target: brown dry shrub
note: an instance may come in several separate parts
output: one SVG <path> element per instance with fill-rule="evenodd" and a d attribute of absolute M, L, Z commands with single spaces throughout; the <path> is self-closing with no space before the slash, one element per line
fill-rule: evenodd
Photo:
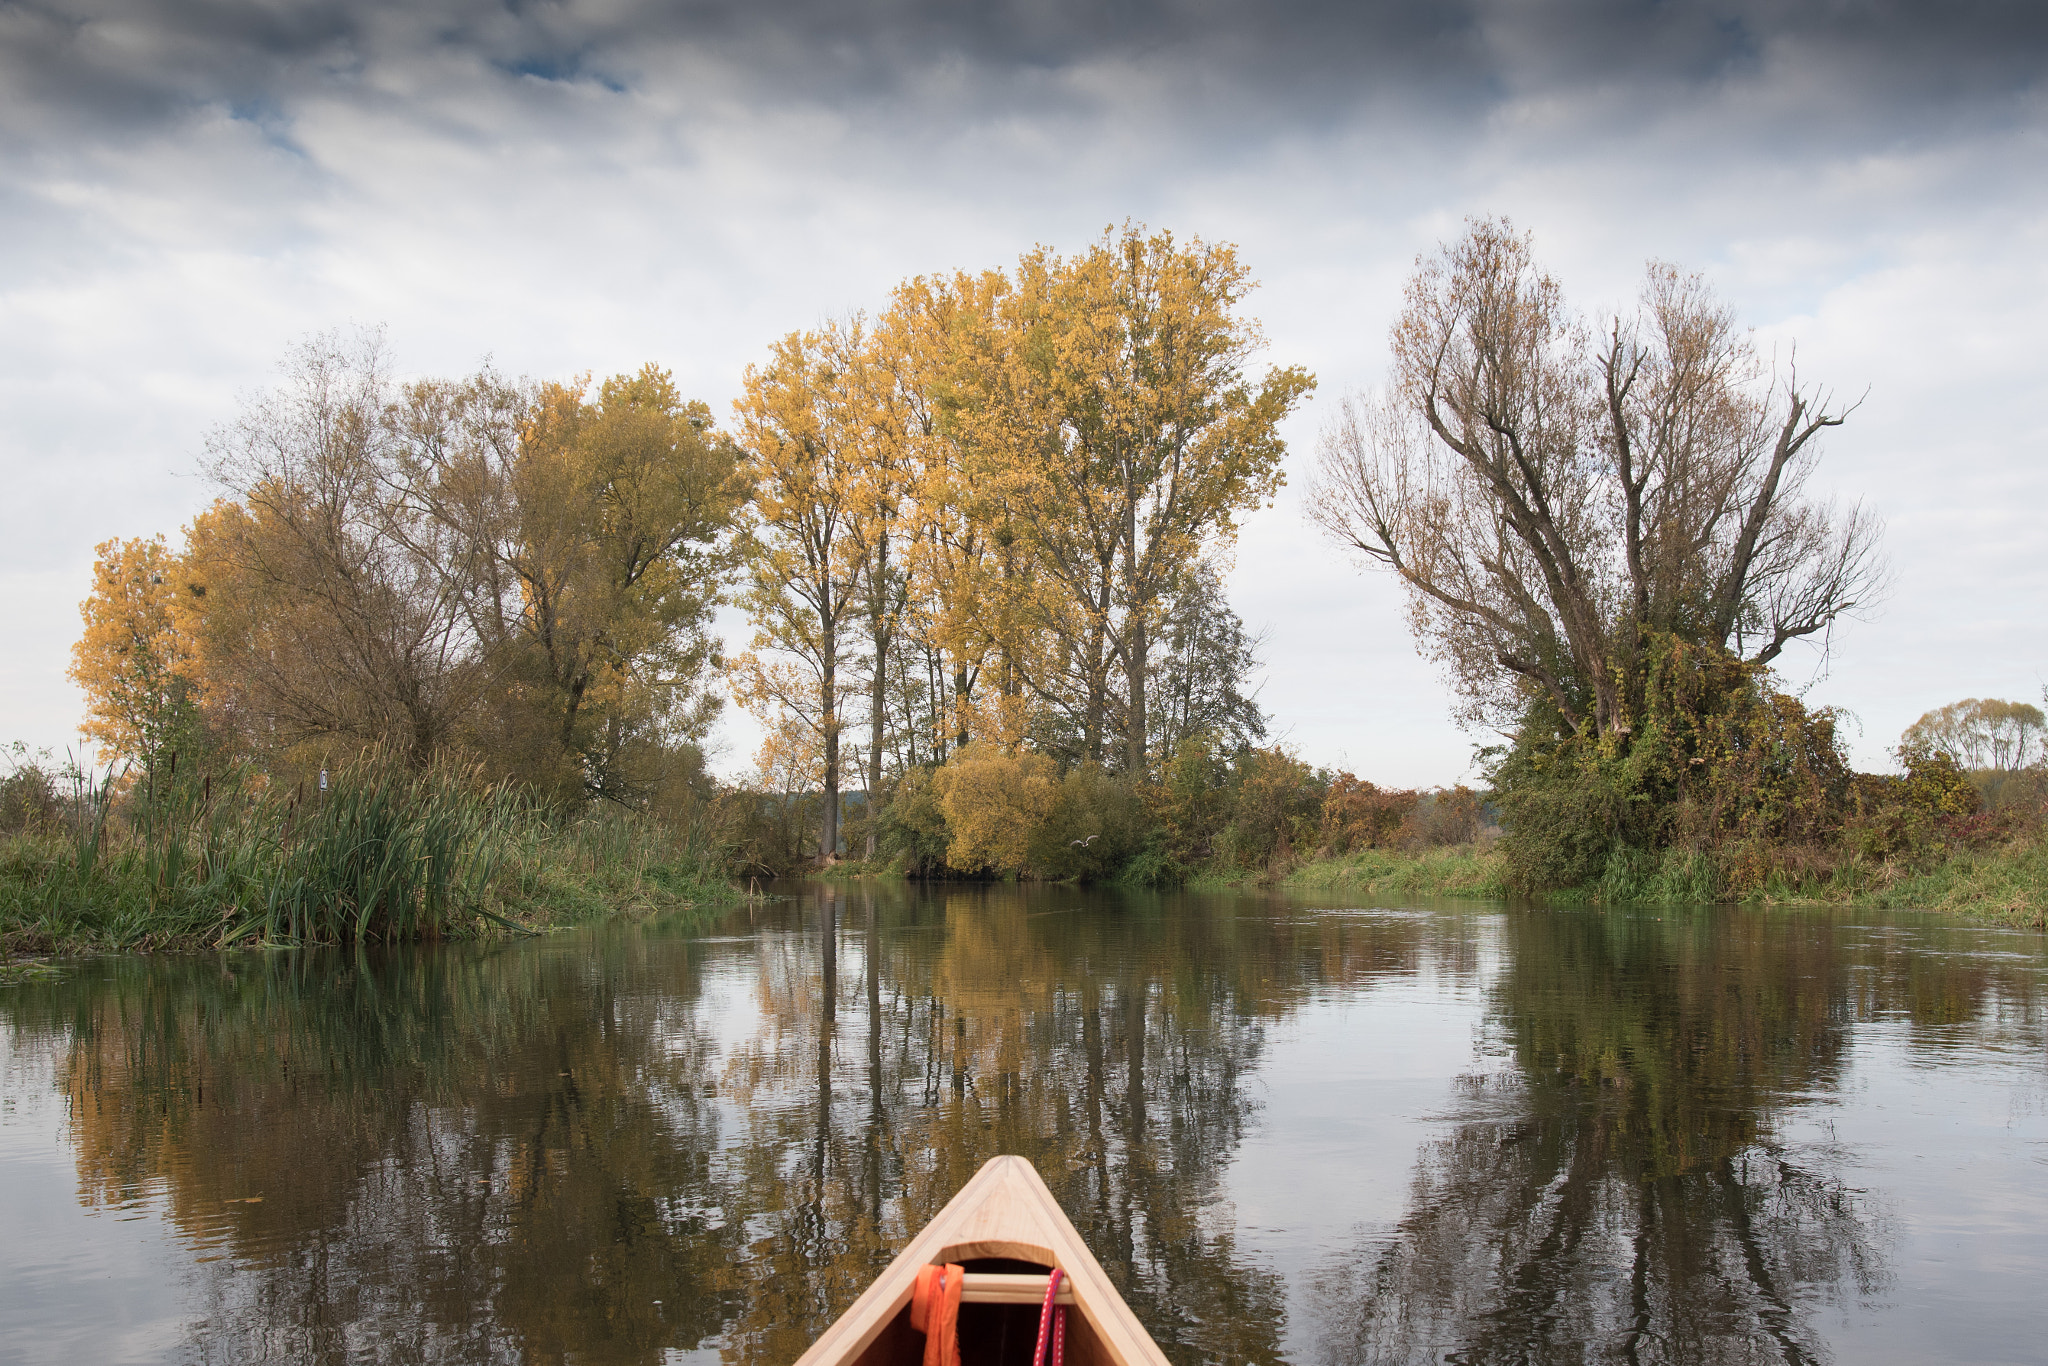
<path fill-rule="evenodd" d="M 1400 842 L 1404 825 L 1422 801 L 1422 794 L 1410 790 L 1384 789 L 1344 771 L 1332 780 L 1322 805 L 1321 838 L 1325 851 L 1342 854 L 1360 849 L 1392 847 Z"/>
<path fill-rule="evenodd" d="M 1480 794 L 1463 785 L 1423 794 L 1404 818 L 1394 838 L 1400 847 L 1410 850 L 1464 844 L 1478 839 L 1483 821 L 1483 806 Z"/>

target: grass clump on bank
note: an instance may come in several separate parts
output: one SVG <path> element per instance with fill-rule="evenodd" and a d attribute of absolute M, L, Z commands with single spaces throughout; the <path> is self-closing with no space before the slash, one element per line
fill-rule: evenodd
<path fill-rule="evenodd" d="M 1793 848 L 1752 852 L 1731 874 L 1701 856 L 1668 851 L 1640 882 L 1621 873 L 1603 880 L 1600 899 L 1650 901 L 1695 900 L 1736 900 L 1778 904 L 1834 904 L 1961 914 L 2030 928 L 2048 928 L 2048 847 L 2037 830 L 1996 841 L 1952 844 L 1924 851 L 1917 858 L 1844 857 L 1838 850 Z M 1673 895 L 1672 884 L 1680 891 L 1697 885 L 1713 889 L 1716 895 Z M 1733 876 L 1750 883 L 1738 896 L 1723 891 Z"/>
<path fill-rule="evenodd" d="M 1348 854 L 1311 860 L 1290 871 L 1281 881 L 1287 888 L 1353 891 L 1375 896 L 1499 899 L 1505 895 L 1500 856 L 1490 841 L 1416 849 L 1368 848 Z"/>
<path fill-rule="evenodd" d="M 0 944 L 9 952 L 431 940 L 535 929 L 626 912 L 646 913 L 731 899 L 715 844 L 700 827 L 679 831 L 627 812 L 566 816 L 506 785 L 484 786 L 455 770 L 404 771 L 373 756 L 334 772 L 327 791 L 275 790 L 255 781 L 190 784 L 152 795 L 103 776 L 75 775 L 68 798 L 44 783 L 46 800 L 0 842 Z"/>
<path fill-rule="evenodd" d="M 2037 831 L 1974 847 L 1958 844 L 1925 851 L 1918 857 L 1858 857 L 1830 847 L 1751 848 L 1719 853 L 1671 848 L 1651 854 L 1626 849 L 1614 851 L 1602 875 L 1575 887 L 1549 890 L 1536 899 L 1552 905 L 1695 904 L 1720 902 L 1857 906 L 1965 915 L 2027 928 L 2048 928 L 2048 841 Z M 1511 896 L 1504 853 L 1491 841 L 1446 848 L 1374 849 L 1308 859 L 1277 880 L 1286 887 L 1314 891 L 1341 891 L 1376 897 L 1456 897 L 1502 899 Z M 1276 880 L 1269 875 L 1196 876 L 1190 886 L 1228 887 Z"/>

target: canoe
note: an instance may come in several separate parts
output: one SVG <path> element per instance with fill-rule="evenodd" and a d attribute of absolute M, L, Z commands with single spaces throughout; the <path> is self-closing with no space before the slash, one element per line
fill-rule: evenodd
<path fill-rule="evenodd" d="M 960 1360 L 973 1366 L 1031 1366 L 1049 1271 L 1063 1272 L 1057 1303 L 1066 1305 L 1065 1359 L 1074 1366 L 1168 1366 L 1167 1360 L 1128 1308 L 1030 1163 L 1018 1156 L 999 1156 L 986 1163 L 836 1322 L 798 1360 L 797 1366 L 919 1366 L 924 1357 L 924 1335 L 911 1325 L 910 1303 L 920 1267 L 955 1262 L 968 1272 L 959 1312 Z"/>

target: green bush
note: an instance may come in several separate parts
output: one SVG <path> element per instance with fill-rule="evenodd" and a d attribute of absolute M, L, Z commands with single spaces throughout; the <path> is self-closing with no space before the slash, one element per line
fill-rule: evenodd
<path fill-rule="evenodd" d="M 1615 891 L 1644 884 L 1661 851 L 1672 848 L 1698 853 L 1749 843 L 1776 846 L 1831 843 L 1849 812 L 1852 783 L 1829 710 L 1808 710 L 1795 698 L 1771 689 L 1765 670 L 1667 636 L 1647 641 L 1648 664 L 1634 722 L 1601 736 L 1567 731 L 1547 702 L 1537 703 L 1492 775 L 1503 820 L 1504 875 L 1510 888 L 1523 894 L 1574 888 Z"/>
<path fill-rule="evenodd" d="M 893 793 L 877 814 L 879 856 L 891 866 L 912 876 L 929 876 L 945 872 L 945 852 L 949 836 L 944 811 L 939 803 L 930 768 L 914 768 L 899 780 Z"/>
<path fill-rule="evenodd" d="M 1070 770 L 1063 779 L 1050 814 L 1030 837 L 1027 867 L 1038 876 L 1062 880 L 1103 881 L 1121 877 L 1129 863 L 1155 842 L 1155 827 L 1144 800 L 1131 786 L 1093 764 Z M 1146 882 L 1158 882 L 1164 863 L 1145 875 Z"/>
<path fill-rule="evenodd" d="M 1298 852 L 1312 851 L 1317 845 L 1329 778 L 1278 747 L 1246 749 L 1233 757 L 1226 793 L 1227 822 L 1215 843 L 1215 863 L 1238 869 L 1266 869 L 1290 863 Z"/>
<path fill-rule="evenodd" d="M 0 778 L 0 834 L 56 829 L 61 820 L 62 801 L 59 792 L 56 773 L 45 754 L 31 754 L 25 745 L 18 741 L 4 751 L 6 771 Z"/>

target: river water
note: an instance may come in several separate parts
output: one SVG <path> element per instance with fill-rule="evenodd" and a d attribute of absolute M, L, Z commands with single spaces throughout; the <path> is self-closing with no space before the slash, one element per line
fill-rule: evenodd
<path fill-rule="evenodd" d="M 2048 956 L 2041 936 L 1904 915 L 1725 908 L 1533 911 L 1463 903 L 1380 908 L 1293 896 L 1126 896 L 1070 889 L 809 886 L 703 924 L 614 925 L 535 941 L 371 954 L 300 952 L 90 960 L 0 995 L 0 1361 L 789 1362 L 982 1162 L 1005 1151 L 1030 1157 L 1149 1330 L 1178 1366 L 1356 1366 L 1380 1362 L 2035 1362 L 2048 1353 Z"/>

